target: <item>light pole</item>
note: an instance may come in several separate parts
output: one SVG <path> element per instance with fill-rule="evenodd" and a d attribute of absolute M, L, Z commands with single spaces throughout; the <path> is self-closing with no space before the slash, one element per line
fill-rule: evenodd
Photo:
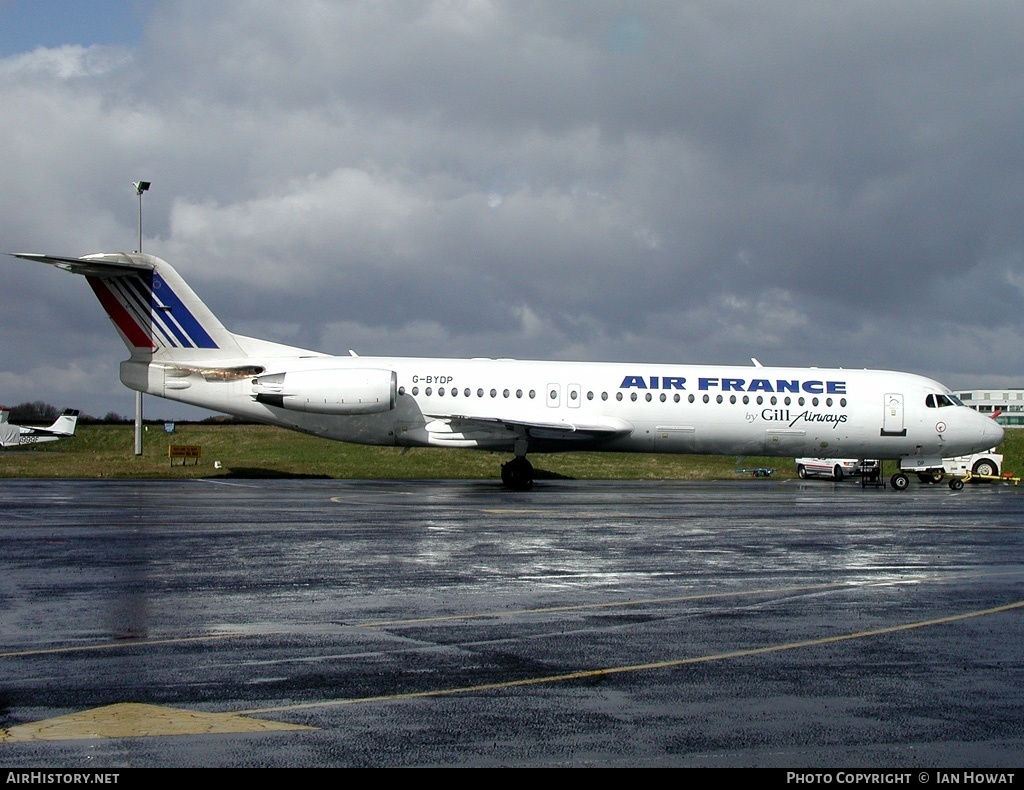
<path fill-rule="evenodd" d="M 143 412 L 142 391 L 136 391 L 135 402 L 136 411 L 135 418 L 135 455 L 140 457 L 143 453 L 143 444 L 142 440 L 143 430 Z M 152 182 L 144 181 L 133 182 L 133 186 L 136 190 L 139 200 L 138 225 L 138 247 L 136 252 L 142 253 L 143 227 L 142 199 L 143 193 L 149 190 Z"/>
<path fill-rule="evenodd" d="M 152 182 L 144 181 L 133 182 L 133 186 L 136 190 L 139 198 L 138 227 L 138 247 L 136 252 L 142 252 L 143 227 L 142 220 L 143 215 L 142 208 L 142 199 L 143 193 L 149 190 Z"/>

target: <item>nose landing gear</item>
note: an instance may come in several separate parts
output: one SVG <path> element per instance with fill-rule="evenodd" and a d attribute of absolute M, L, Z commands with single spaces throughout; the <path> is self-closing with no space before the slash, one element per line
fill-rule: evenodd
<path fill-rule="evenodd" d="M 890 479 L 890 484 L 895 491 L 903 491 L 907 489 L 909 485 L 909 478 L 904 472 L 896 472 Z"/>

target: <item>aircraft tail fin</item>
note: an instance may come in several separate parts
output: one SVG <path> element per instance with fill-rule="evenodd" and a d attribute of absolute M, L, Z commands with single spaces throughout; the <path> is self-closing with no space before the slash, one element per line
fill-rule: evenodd
<path fill-rule="evenodd" d="M 79 410 L 69 409 L 63 412 L 57 419 L 46 431 L 57 435 L 70 437 L 74 435 L 77 425 L 79 414 Z"/>
<path fill-rule="evenodd" d="M 168 262 L 154 256 L 140 253 L 101 253 L 76 258 L 19 252 L 15 257 L 47 263 L 85 277 L 134 358 L 201 359 L 213 351 L 215 356 L 244 357 L 235 335 L 228 331 Z"/>

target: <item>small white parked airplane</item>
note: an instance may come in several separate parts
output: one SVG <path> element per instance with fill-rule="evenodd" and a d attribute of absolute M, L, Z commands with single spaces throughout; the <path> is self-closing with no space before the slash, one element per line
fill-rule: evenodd
<path fill-rule="evenodd" d="M 9 409 L 0 409 L 0 447 L 6 448 L 55 441 L 73 436 L 75 432 L 79 413 L 78 410 L 65 410 L 52 425 L 46 428 L 14 425 L 9 422 L 10 414 Z"/>
<path fill-rule="evenodd" d="M 253 420 L 350 443 L 407 447 L 461 447 L 515 454 L 501 469 L 501 480 L 510 488 L 530 488 L 535 474 L 526 453 L 586 450 L 786 457 L 827 456 L 906 460 L 916 466 L 942 463 L 940 459 L 992 447 L 1003 439 L 1003 429 L 992 420 L 962 405 L 944 385 L 916 375 L 889 371 L 812 368 L 781 368 L 728 366 L 387 357 L 334 356 L 230 333 L 167 262 L 143 253 L 100 253 L 77 258 L 25 253 L 15 255 L 84 275 L 129 349 L 131 357 L 120 364 L 120 379 L 130 389 Z M 893 475 L 893 488 L 907 488 L 907 474 Z"/>

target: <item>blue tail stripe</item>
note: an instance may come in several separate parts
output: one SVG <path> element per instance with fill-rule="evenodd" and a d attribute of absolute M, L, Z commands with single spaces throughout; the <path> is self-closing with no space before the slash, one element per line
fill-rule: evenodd
<path fill-rule="evenodd" d="M 152 314 L 161 316 L 168 315 L 177 323 L 186 334 L 188 339 L 197 348 L 218 348 L 216 343 L 190 311 L 160 276 L 154 272 L 153 277 L 153 307 Z M 170 308 L 170 312 L 166 313 L 157 307 L 158 298 L 162 305 Z"/>
<path fill-rule="evenodd" d="M 147 291 L 144 296 L 147 314 L 150 316 L 155 330 L 159 330 L 163 336 L 165 345 L 171 347 L 192 347 L 196 345 L 177 324 L 169 312 L 160 309 L 161 303 L 156 294 L 154 282 L 156 277 L 153 273 L 146 276 Z"/>
<path fill-rule="evenodd" d="M 164 347 L 188 347 L 192 345 L 183 335 L 177 339 L 168 333 L 167 329 L 159 319 L 157 311 L 153 309 L 152 289 L 151 284 L 152 274 L 134 275 L 117 279 L 116 284 L 124 302 L 157 345 Z"/>
<path fill-rule="evenodd" d="M 150 306 L 150 289 L 147 275 L 133 275 L 118 278 L 110 284 L 115 287 L 123 303 L 151 338 L 155 341 L 155 329 Z"/>
<path fill-rule="evenodd" d="M 121 302 L 139 325 L 143 327 L 154 343 L 162 347 L 205 348 L 218 348 L 217 344 L 167 283 L 154 272 L 111 278 L 109 285 L 119 294 Z"/>

